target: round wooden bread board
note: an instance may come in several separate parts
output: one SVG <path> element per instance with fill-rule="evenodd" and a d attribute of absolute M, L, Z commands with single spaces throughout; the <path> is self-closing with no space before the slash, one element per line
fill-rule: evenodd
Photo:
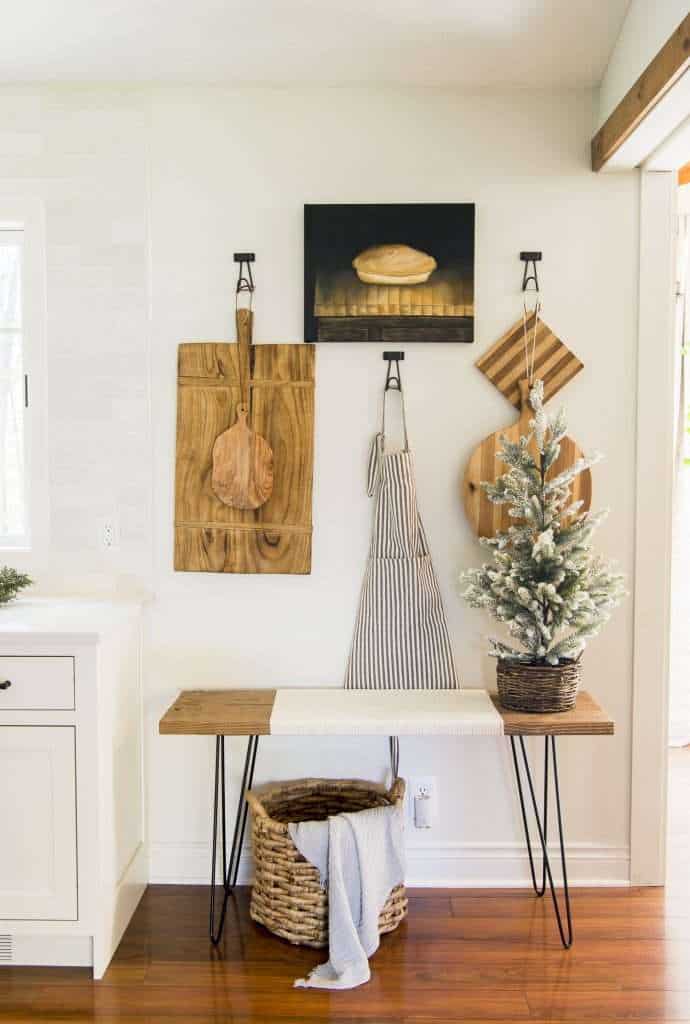
<path fill-rule="evenodd" d="M 519 420 L 509 427 L 499 430 L 485 438 L 473 452 L 466 466 L 462 484 L 462 492 L 465 512 L 472 527 L 479 537 L 493 537 L 499 532 L 504 532 L 517 521 L 508 516 L 508 505 L 499 505 L 490 503 L 481 482 L 494 483 L 508 468 L 498 456 L 501 446 L 501 438 L 505 437 L 516 444 L 520 437 L 530 434 L 529 422 L 534 415 L 528 400 L 528 383 L 524 379 L 520 383 L 521 401 L 521 412 Z M 584 454 L 574 440 L 566 436 L 562 439 L 559 458 L 547 474 L 547 479 L 553 478 L 575 463 Z M 592 488 L 591 471 L 587 469 L 576 477 L 571 484 L 571 501 L 583 501 L 581 512 L 590 509 Z M 533 439 L 529 450 L 536 456 L 536 445 Z"/>

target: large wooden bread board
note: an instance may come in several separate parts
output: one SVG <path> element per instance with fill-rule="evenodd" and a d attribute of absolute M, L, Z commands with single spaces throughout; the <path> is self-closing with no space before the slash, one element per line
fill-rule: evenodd
<path fill-rule="evenodd" d="M 178 382 L 174 565 L 176 570 L 208 572 L 309 574 L 311 567 L 314 383 L 315 347 L 301 344 L 257 345 L 251 349 L 250 420 L 253 429 L 267 440 L 274 453 L 274 475 L 272 496 L 257 510 L 238 510 L 218 500 L 211 487 L 213 445 L 217 437 L 236 421 L 236 408 L 240 401 L 238 345 L 224 342 L 189 342 L 178 347 Z"/>
<path fill-rule="evenodd" d="M 514 443 L 530 433 L 529 421 L 535 416 L 527 400 L 526 381 L 520 381 L 523 405 L 519 420 L 509 427 L 499 430 L 485 438 L 473 452 L 467 464 L 462 484 L 464 508 L 470 524 L 480 537 L 493 537 L 499 532 L 504 532 L 517 521 L 508 516 L 508 506 L 490 503 L 481 482 L 493 483 L 509 469 L 498 456 L 502 436 Z M 562 439 L 559 458 L 547 474 L 548 480 L 573 465 L 583 454 L 577 443 L 567 436 Z M 589 510 L 591 503 L 592 486 L 591 473 L 588 469 L 576 477 L 571 485 L 571 500 L 583 500 L 582 511 Z M 532 440 L 530 450 L 536 455 L 536 446 Z"/>

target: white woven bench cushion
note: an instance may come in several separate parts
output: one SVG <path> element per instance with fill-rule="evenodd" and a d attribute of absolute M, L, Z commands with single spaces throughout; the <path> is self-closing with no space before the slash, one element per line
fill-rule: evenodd
<path fill-rule="evenodd" d="M 373 691 L 332 688 L 297 689 L 284 688 L 277 691 L 270 721 L 270 733 L 277 735 L 488 735 L 503 735 L 503 721 L 485 690 L 391 690 Z"/>

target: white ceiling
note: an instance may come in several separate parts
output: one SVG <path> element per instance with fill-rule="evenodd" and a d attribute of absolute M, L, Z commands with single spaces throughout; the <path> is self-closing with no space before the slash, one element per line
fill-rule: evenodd
<path fill-rule="evenodd" d="M 102 81 L 361 84 L 386 83 L 480 87 L 513 86 L 538 88 L 595 86 L 600 82 L 629 0 L 242 0 L 10 0 L 4 5 L 0 35 L 0 82 L 58 81 L 65 82 Z"/>

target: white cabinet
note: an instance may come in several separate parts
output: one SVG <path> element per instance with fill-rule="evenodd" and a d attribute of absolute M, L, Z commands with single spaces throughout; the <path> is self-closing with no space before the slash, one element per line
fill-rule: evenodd
<path fill-rule="evenodd" d="M 26 599 L 0 609 L 0 944 L 3 964 L 92 965 L 95 978 L 102 976 L 142 895 L 149 877 L 144 827 L 141 677 L 141 609 L 137 603 Z"/>
<path fill-rule="evenodd" d="M 5 835 L 0 845 L 0 915 L 6 919 L 77 920 L 75 728 L 71 726 L 0 726 L 0 819 L 3 823 Z"/>

